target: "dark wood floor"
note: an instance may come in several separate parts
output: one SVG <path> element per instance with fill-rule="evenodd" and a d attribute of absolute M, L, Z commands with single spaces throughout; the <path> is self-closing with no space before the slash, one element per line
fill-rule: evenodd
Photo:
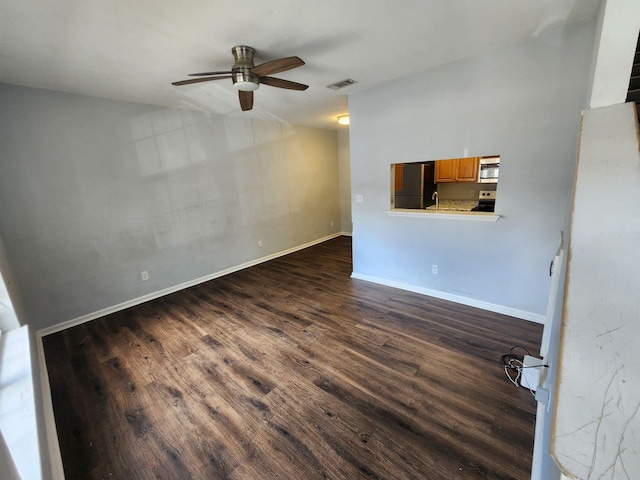
<path fill-rule="evenodd" d="M 536 405 L 529 391 L 513 386 L 504 375 L 500 357 L 515 345 L 524 345 L 537 354 L 542 328 L 536 324 L 416 294 L 351 279 L 351 238 L 340 238 L 43 338 L 65 474 L 68 479 L 346 479 L 369 478 L 400 479 L 529 479 Z"/>

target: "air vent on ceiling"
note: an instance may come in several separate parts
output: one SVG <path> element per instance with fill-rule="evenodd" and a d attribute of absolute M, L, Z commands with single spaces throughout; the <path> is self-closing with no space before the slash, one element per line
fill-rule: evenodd
<path fill-rule="evenodd" d="M 352 79 L 347 79 L 343 80 L 327 86 L 327 88 L 331 89 L 336 90 L 352 85 L 358 83 L 358 82 Z"/>

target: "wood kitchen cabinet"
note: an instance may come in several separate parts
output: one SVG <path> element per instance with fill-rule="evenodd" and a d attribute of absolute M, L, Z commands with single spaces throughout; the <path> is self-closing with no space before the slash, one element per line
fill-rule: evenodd
<path fill-rule="evenodd" d="M 470 182 L 477 182 L 478 178 L 479 157 L 471 157 L 467 158 L 461 158 L 435 161 L 435 183 Z"/>

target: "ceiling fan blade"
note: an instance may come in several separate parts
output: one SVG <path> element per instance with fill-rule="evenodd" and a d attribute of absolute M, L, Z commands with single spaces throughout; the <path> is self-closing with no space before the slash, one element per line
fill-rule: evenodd
<path fill-rule="evenodd" d="M 306 63 L 297 56 L 292 56 L 269 61 L 261 64 L 251 69 L 251 73 L 260 76 L 268 75 L 285 71 L 304 65 Z"/>
<path fill-rule="evenodd" d="M 234 72 L 230 71 L 215 71 L 213 72 L 208 72 L 198 73 L 188 74 L 188 76 L 203 76 L 216 75 L 227 74 L 231 74 Z"/>
<path fill-rule="evenodd" d="M 231 77 L 233 76 L 230 75 L 226 76 L 221 76 L 215 77 L 201 78 L 184 80 L 182 81 L 172 82 L 172 85 L 177 86 L 185 85 L 190 84 L 209 81 L 224 79 L 229 78 L 233 78 Z"/>
<path fill-rule="evenodd" d="M 254 99 L 253 91 L 241 91 L 243 90 L 239 91 L 239 99 L 242 111 L 247 111 L 252 109 L 253 105 L 253 97 Z"/>
<path fill-rule="evenodd" d="M 301 91 L 307 89 L 308 85 L 303 84 L 282 79 L 271 77 L 264 76 L 259 78 L 260 83 L 271 86 L 275 87 Z"/>

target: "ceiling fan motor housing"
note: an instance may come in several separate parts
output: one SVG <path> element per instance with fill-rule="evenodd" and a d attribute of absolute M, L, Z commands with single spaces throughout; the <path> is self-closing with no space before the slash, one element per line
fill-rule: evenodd
<path fill-rule="evenodd" d="M 255 67 L 254 60 L 255 51 L 252 47 L 239 45 L 241 46 L 236 46 L 231 49 L 235 62 L 232 68 L 232 79 L 235 89 L 243 91 L 253 91 L 258 89 L 260 84 L 259 77 L 251 72 L 250 70 Z"/>

